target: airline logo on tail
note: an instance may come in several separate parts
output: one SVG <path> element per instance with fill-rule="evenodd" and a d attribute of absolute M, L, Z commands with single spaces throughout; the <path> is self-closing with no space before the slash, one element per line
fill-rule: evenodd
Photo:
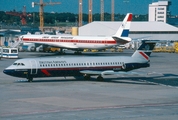
<path fill-rule="evenodd" d="M 151 54 L 153 49 L 154 49 L 155 45 L 158 41 L 154 40 L 155 41 L 149 40 L 143 40 L 141 45 L 132 56 L 133 57 L 137 58 L 141 58 L 141 57 L 147 61 L 149 61 L 149 58 Z"/>
<path fill-rule="evenodd" d="M 129 34 L 130 24 L 132 20 L 132 14 L 129 13 L 126 17 L 125 22 L 124 20 L 122 24 L 123 30 L 121 36 L 122 37 L 128 37 Z"/>
<path fill-rule="evenodd" d="M 147 56 L 144 52 L 140 51 L 139 53 L 147 60 L 149 60 L 149 56 Z"/>

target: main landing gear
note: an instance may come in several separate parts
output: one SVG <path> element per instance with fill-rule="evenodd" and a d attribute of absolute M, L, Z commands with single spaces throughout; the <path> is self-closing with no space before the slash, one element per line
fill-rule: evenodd
<path fill-rule="evenodd" d="M 30 77 L 26 79 L 28 79 L 28 82 L 32 82 L 34 80 L 32 79 L 34 78 Z"/>
<path fill-rule="evenodd" d="M 102 76 L 100 74 L 97 78 L 98 81 L 103 81 L 104 80 Z"/>
<path fill-rule="evenodd" d="M 91 76 L 90 78 L 90 75 L 85 74 L 84 77 L 85 80 L 90 80 Z"/>
<path fill-rule="evenodd" d="M 104 80 L 102 76 L 100 74 L 97 78 L 97 81 L 103 81 Z M 91 76 L 90 78 L 90 75 L 85 74 L 84 77 L 85 80 L 90 80 Z"/>
<path fill-rule="evenodd" d="M 77 55 L 81 55 L 83 53 L 80 51 L 75 51 L 74 54 Z"/>

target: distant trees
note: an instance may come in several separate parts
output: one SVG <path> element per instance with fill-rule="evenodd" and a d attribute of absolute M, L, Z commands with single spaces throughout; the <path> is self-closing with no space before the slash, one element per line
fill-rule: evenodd
<path fill-rule="evenodd" d="M 0 23 L 4 23 L 8 24 L 6 23 L 10 24 L 8 23 L 13 24 L 19 24 L 20 20 L 20 18 L 18 17 L 5 14 L 5 12 L 4 11 L 0 11 Z"/>
<path fill-rule="evenodd" d="M 70 22 L 74 23 L 78 22 L 78 14 L 70 13 L 66 12 L 68 13 L 44 13 L 44 24 L 47 25 L 58 25 L 59 23 Z M 0 11 L 0 24 L 12 25 L 16 24 L 17 25 L 21 25 L 20 17 L 16 16 L 9 15 L 5 14 L 5 12 L 4 11 Z M 39 17 L 39 13 L 37 12 L 33 13 L 26 13 L 32 15 L 26 18 L 26 20 L 28 25 L 30 25 L 39 26 L 39 22 L 40 18 Z M 133 17 L 133 21 L 148 21 L 148 15 L 134 15 Z M 115 14 L 115 21 L 122 21 L 124 19 L 125 15 L 121 14 Z M 104 21 L 110 21 L 111 19 L 111 14 L 109 13 L 104 13 Z M 93 21 L 100 21 L 100 15 L 99 13 L 95 13 L 94 15 L 93 13 Z M 86 23 L 88 22 L 88 14 L 83 13 L 83 22 Z"/>

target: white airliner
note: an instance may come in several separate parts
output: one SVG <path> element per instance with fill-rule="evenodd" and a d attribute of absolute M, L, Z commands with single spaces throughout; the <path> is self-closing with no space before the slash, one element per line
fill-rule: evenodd
<path fill-rule="evenodd" d="M 115 35 L 107 37 L 91 36 L 75 36 L 67 35 L 69 36 L 63 35 L 49 35 L 45 34 L 37 35 L 24 35 L 20 36 L 20 40 L 24 42 L 31 43 L 35 43 L 37 46 L 42 45 L 46 46 L 44 45 L 55 47 L 60 47 L 62 52 L 62 48 L 69 49 L 79 52 L 84 50 L 85 49 L 96 49 L 100 50 L 101 49 L 110 48 L 114 46 L 119 44 L 123 44 L 127 43 L 131 41 L 131 38 L 128 37 L 129 33 L 130 26 L 132 18 L 132 14 L 130 13 L 128 13 L 124 19 L 121 25 L 117 31 Z"/>
<path fill-rule="evenodd" d="M 16 61 L 10 66 L 6 68 L 3 72 L 8 75 L 17 77 L 26 78 L 27 78 L 30 83 L 34 79 L 32 78 L 45 77 L 52 77 L 71 76 L 79 76 L 83 75 L 85 79 L 89 79 L 91 75 L 98 75 L 97 80 L 101 80 L 103 79 L 103 75 L 107 75 L 118 74 L 122 71 L 125 73 L 134 69 L 142 68 L 150 66 L 150 62 L 149 57 L 156 43 L 155 41 L 143 41 L 142 45 L 136 50 L 132 56 L 99 56 L 91 57 L 87 56 L 65 57 L 39 58 L 32 58 L 20 59 Z"/>

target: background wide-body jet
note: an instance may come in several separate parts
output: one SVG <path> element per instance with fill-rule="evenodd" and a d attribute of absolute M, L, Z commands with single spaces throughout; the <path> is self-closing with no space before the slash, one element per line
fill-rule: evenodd
<path fill-rule="evenodd" d="M 81 36 L 63 35 L 54 35 L 42 34 L 38 35 L 32 34 L 23 35 L 19 37 L 19 42 L 28 43 L 34 43 L 36 47 L 43 45 L 43 47 L 59 47 L 61 51 L 62 53 L 63 51 L 63 49 L 68 49 L 76 51 L 76 53 L 79 53 L 85 49 L 95 49 L 100 50 L 113 47 L 114 46 L 122 44 L 125 44 L 131 41 L 131 38 L 127 36 L 129 36 L 129 31 L 132 18 L 132 14 L 130 13 L 128 13 L 124 19 L 122 23 L 114 35 L 110 36 Z"/>

